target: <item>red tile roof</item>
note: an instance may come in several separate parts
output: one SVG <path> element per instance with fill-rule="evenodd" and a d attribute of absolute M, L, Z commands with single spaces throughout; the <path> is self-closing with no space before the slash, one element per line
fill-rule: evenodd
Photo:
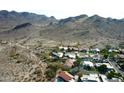
<path fill-rule="evenodd" d="M 73 76 L 67 72 L 65 71 L 61 71 L 60 73 L 59 71 L 58 77 L 60 77 L 64 79 L 65 81 L 69 81 L 69 80 L 73 79 Z"/>

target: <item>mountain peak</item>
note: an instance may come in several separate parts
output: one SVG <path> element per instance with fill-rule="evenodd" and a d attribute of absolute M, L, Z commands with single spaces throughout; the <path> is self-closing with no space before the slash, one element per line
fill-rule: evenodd
<path fill-rule="evenodd" d="M 96 14 L 90 17 L 92 19 L 95 19 L 104 18 Z"/>
<path fill-rule="evenodd" d="M 19 12 L 13 11 L 1 10 L 0 13 L 0 20 L 3 21 L 7 21 L 11 20 L 14 21 L 18 21 L 15 23 L 19 23 L 32 22 L 37 22 L 44 23 L 42 22 L 48 23 L 53 22 L 58 20 L 54 19 L 56 18 L 52 16 L 53 17 L 48 17 L 44 15 L 34 14 L 36 13 L 24 12 Z"/>
<path fill-rule="evenodd" d="M 6 10 L 1 10 L 0 13 L 8 13 L 8 11 Z"/>
<path fill-rule="evenodd" d="M 81 18 L 88 17 L 88 15 L 84 14 L 78 16 L 77 17 Z"/>

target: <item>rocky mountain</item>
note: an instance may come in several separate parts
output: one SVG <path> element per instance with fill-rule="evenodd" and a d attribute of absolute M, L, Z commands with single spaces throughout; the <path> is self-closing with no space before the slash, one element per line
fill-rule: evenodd
<path fill-rule="evenodd" d="M 75 17 L 71 17 L 64 19 L 60 20 L 58 23 L 58 24 L 47 27 L 46 28 L 46 29 L 40 32 L 42 33 L 41 36 L 42 36 L 56 40 L 62 41 L 79 42 L 85 44 L 89 43 L 88 45 L 96 44 L 109 43 L 109 44 L 112 43 L 118 44 L 116 43 L 120 42 L 124 40 L 124 20 L 120 20 L 109 18 L 104 18 L 97 15 L 96 15 L 89 17 L 86 15 L 83 15 Z"/>
<path fill-rule="evenodd" d="M 68 42 L 72 43 L 73 42 L 79 42 L 82 44 L 90 45 L 94 44 L 109 43 L 115 43 L 116 40 L 116 44 L 119 42 L 123 41 L 124 37 L 124 20 L 122 19 L 120 19 L 104 18 L 97 15 L 96 15 L 89 17 L 86 15 L 82 15 L 74 17 L 65 18 L 65 19 L 58 20 L 53 17 L 47 17 L 44 15 L 38 15 L 33 13 L 23 12 L 19 13 L 14 11 L 9 12 L 5 10 L 1 11 L 0 12 L 0 39 L 4 39 L 8 40 L 15 39 L 21 39 L 27 37 L 36 38 L 40 38 L 52 40 L 58 42 Z"/>
<path fill-rule="evenodd" d="M 0 32 L 12 29 L 12 27 L 16 27 L 14 26 L 19 25 L 25 23 L 30 23 L 43 25 L 47 25 L 52 22 L 56 22 L 57 20 L 52 16 L 53 17 L 48 17 L 44 15 L 40 15 L 32 13 L 24 12 L 20 12 L 10 11 L 10 12 L 5 10 L 1 10 L 3 11 L 0 11 Z"/>

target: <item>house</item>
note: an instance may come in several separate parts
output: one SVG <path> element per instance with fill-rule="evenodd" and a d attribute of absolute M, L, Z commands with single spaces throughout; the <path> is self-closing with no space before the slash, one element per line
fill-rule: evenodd
<path fill-rule="evenodd" d="M 93 49 L 97 52 L 100 52 L 100 49 L 98 48 Z"/>
<path fill-rule="evenodd" d="M 92 61 L 94 59 L 92 58 L 88 55 L 81 55 L 81 57 L 79 57 L 83 60 L 81 61 Z"/>
<path fill-rule="evenodd" d="M 64 65 L 65 66 L 70 67 L 74 66 L 75 59 L 74 61 L 74 59 L 67 59 Z"/>
<path fill-rule="evenodd" d="M 96 49 L 91 49 L 91 51 L 95 53 L 99 53 L 100 51 L 100 49 L 98 48 L 94 48 Z"/>
<path fill-rule="evenodd" d="M 74 76 L 71 75 L 71 74 L 66 71 L 60 71 L 57 75 L 57 80 L 55 80 L 59 82 L 61 80 L 63 82 L 74 82 L 75 80 L 74 81 Z"/>
<path fill-rule="evenodd" d="M 124 49 L 120 49 L 120 53 L 123 54 L 124 54 Z"/>
<path fill-rule="evenodd" d="M 90 56 L 85 54 L 84 56 L 84 54 L 79 56 L 82 58 L 88 58 Z"/>
<path fill-rule="evenodd" d="M 79 48 L 73 47 L 74 52 L 75 51 L 79 51 Z"/>
<path fill-rule="evenodd" d="M 93 55 L 93 59 L 96 60 L 100 60 L 101 58 L 102 57 L 98 54 L 94 54 L 96 55 Z"/>
<path fill-rule="evenodd" d="M 117 57 L 118 60 L 117 63 L 118 64 L 120 69 L 123 70 L 124 70 L 124 54 L 118 54 Z"/>
<path fill-rule="evenodd" d="M 100 74 L 100 76 L 103 82 L 108 82 L 107 76 L 102 74 Z"/>
<path fill-rule="evenodd" d="M 109 49 L 108 52 L 114 52 L 119 53 L 119 50 L 115 49 Z"/>
<path fill-rule="evenodd" d="M 3 44 L 7 44 L 9 42 L 5 41 L 2 41 L 1 39 L 0 43 Z"/>
<path fill-rule="evenodd" d="M 93 58 L 94 56 L 94 54 L 90 54 L 89 57 Z"/>
<path fill-rule="evenodd" d="M 68 47 L 66 47 L 60 46 L 59 49 L 61 50 L 62 49 L 66 51 L 68 50 Z"/>
<path fill-rule="evenodd" d="M 94 67 L 94 64 L 92 62 L 88 61 L 83 61 L 83 65 L 86 66 Z"/>
<path fill-rule="evenodd" d="M 107 79 L 107 76 L 102 74 L 100 74 L 100 76 L 103 82 L 121 82 L 121 79 L 117 78 Z"/>
<path fill-rule="evenodd" d="M 84 82 L 100 82 L 100 80 L 98 74 L 91 74 L 87 75 L 84 75 L 81 77 L 81 81 Z"/>
<path fill-rule="evenodd" d="M 122 82 L 121 79 L 117 78 L 113 78 L 108 80 L 110 81 L 108 82 Z"/>
<path fill-rule="evenodd" d="M 68 52 L 63 55 L 66 57 L 68 57 L 74 59 L 76 58 L 76 54 L 72 52 Z"/>
<path fill-rule="evenodd" d="M 74 55 L 78 57 L 81 58 L 81 54 L 77 51 L 73 52 L 76 54 Z"/>
<path fill-rule="evenodd" d="M 79 48 L 80 52 L 86 53 L 90 50 L 87 48 L 80 48 L 80 50 Z"/>
<path fill-rule="evenodd" d="M 102 65 L 106 65 L 109 71 L 110 70 L 114 70 L 113 66 L 111 64 L 107 63 L 95 63 L 96 64 L 94 65 L 98 67 Z"/>
<path fill-rule="evenodd" d="M 80 76 L 76 75 L 74 77 L 75 81 L 78 81 L 79 77 Z"/>
<path fill-rule="evenodd" d="M 119 50 L 117 49 L 113 49 L 114 52 L 119 53 Z"/>
<path fill-rule="evenodd" d="M 109 49 L 108 52 L 113 52 L 113 50 L 111 49 Z"/>
<path fill-rule="evenodd" d="M 57 54 L 57 52 L 53 52 L 52 55 L 56 57 L 62 58 L 64 54 L 62 52 L 58 52 Z"/>
<path fill-rule="evenodd" d="M 120 59 L 124 59 L 124 54 L 118 54 L 118 58 Z"/>

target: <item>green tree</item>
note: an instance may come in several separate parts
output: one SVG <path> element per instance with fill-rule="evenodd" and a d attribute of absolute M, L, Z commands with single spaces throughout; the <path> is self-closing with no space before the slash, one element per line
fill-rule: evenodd
<path fill-rule="evenodd" d="M 57 72 L 55 72 L 50 69 L 46 71 L 45 74 L 47 79 L 50 80 L 55 77 L 56 73 Z"/>
<path fill-rule="evenodd" d="M 81 57 L 80 59 L 77 55 L 76 57 L 76 62 L 74 62 L 74 65 L 78 67 L 80 66 L 81 62 Z"/>
<path fill-rule="evenodd" d="M 78 81 L 79 82 L 81 82 L 81 78 L 83 75 L 84 74 L 80 71 L 76 74 L 79 76 Z"/>
<path fill-rule="evenodd" d="M 112 79 L 114 77 L 114 73 L 111 72 L 107 74 L 107 78 L 110 79 Z"/>
<path fill-rule="evenodd" d="M 110 58 L 108 59 L 113 59 L 114 61 L 116 54 L 117 56 L 117 53 L 113 51 L 111 52 L 110 52 L 108 57 Z"/>
<path fill-rule="evenodd" d="M 106 65 L 102 65 L 98 67 L 97 68 L 98 72 L 102 73 L 100 74 L 105 74 L 107 71 L 107 66 Z"/>
<path fill-rule="evenodd" d="M 115 78 L 119 78 L 123 76 L 119 73 L 114 72 L 116 71 L 109 71 L 111 72 L 107 73 L 107 78 L 110 79 Z"/>
<path fill-rule="evenodd" d="M 100 52 L 101 56 L 102 54 L 104 58 L 107 59 L 109 55 L 109 53 L 107 49 L 102 49 Z"/>

